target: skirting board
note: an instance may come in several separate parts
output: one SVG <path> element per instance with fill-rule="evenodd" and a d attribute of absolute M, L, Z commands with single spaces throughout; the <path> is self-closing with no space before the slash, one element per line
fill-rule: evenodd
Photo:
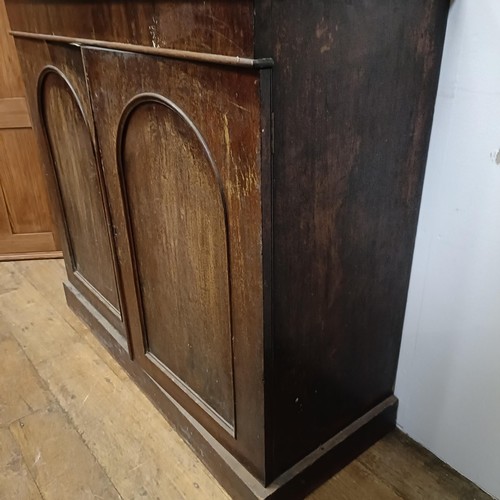
<path fill-rule="evenodd" d="M 300 499 L 341 469 L 395 427 L 398 399 L 394 396 L 390 396 L 322 445 L 280 476 L 268 486 L 264 486 L 246 469 L 165 391 L 159 386 L 129 358 L 128 352 L 119 345 L 112 334 L 113 327 L 107 321 L 71 284 L 66 282 L 64 288 L 68 305 L 90 328 L 103 344 L 182 437 L 232 497 L 240 499 Z"/>

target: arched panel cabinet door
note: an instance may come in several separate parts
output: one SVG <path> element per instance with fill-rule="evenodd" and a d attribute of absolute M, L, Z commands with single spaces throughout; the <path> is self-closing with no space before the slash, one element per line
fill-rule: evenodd
<path fill-rule="evenodd" d="M 77 92 L 64 72 L 52 65 L 46 65 L 40 73 L 38 81 L 38 104 L 41 124 L 44 132 L 49 155 L 52 165 L 66 239 L 66 265 L 70 281 L 76 289 L 104 315 L 114 326 L 119 328 L 122 322 L 110 231 L 106 215 L 105 198 L 100 178 L 99 161 L 96 155 L 93 137 Z"/>
<path fill-rule="evenodd" d="M 263 346 L 262 217 L 261 190 L 261 84 L 259 71 L 134 54 L 84 48 L 83 52 L 112 217 L 115 225 L 127 325 L 131 338 L 134 360 L 166 394 L 166 399 L 180 406 L 237 456 L 257 472 L 262 470 L 264 453 Z"/>
<path fill-rule="evenodd" d="M 117 132 L 117 160 L 135 270 L 143 332 L 143 351 L 148 361 L 160 372 L 167 376 L 231 432 L 234 428 L 234 394 L 233 389 L 229 246 L 225 195 L 217 168 L 202 136 L 186 114 L 171 101 L 159 95 L 141 94 L 130 100 L 122 115 Z"/>

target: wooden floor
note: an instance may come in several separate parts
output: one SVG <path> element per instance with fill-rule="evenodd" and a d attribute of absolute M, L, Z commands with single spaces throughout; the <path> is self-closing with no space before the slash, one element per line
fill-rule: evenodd
<path fill-rule="evenodd" d="M 227 495 L 202 464 L 83 324 L 65 305 L 61 284 L 65 274 L 61 260 L 30 262 L 0 263 L 0 498 L 8 500 L 40 499 L 53 500 L 106 499 L 226 499 Z M 400 433 L 396 432 L 381 441 L 309 497 L 317 500 L 404 499 L 483 499 L 490 498 L 427 452 L 418 447 Z"/>

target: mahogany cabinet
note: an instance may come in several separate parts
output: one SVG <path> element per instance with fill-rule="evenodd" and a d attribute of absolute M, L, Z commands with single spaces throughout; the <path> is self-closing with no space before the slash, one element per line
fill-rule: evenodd
<path fill-rule="evenodd" d="M 80 314 L 236 498 L 300 497 L 394 427 L 397 405 L 393 392 L 418 212 L 448 9 L 448 0 L 290 0 L 186 1 L 6 0 L 27 89 L 29 103 L 54 198 L 58 200 L 68 278 L 65 288 L 69 305 Z"/>

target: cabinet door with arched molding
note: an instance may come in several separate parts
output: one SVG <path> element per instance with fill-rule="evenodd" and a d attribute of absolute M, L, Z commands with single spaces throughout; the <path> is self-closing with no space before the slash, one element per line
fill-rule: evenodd
<path fill-rule="evenodd" d="M 218 438 L 238 453 L 257 463 L 263 453 L 255 430 L 263 426 L 262 368 L 263 334 L 261 163 L 261 96 L 264 85 L 259 70 L 84 48 L 83 53 L 115 233 L 134 357 L 154 381 Z"/>
<path fill-rule="evenodd" d="M 64 255 L 69 282 L 66 286 L 70 296 L 88 305 L 99 320 L 113 326 L 107 330 L 126 348 L 126 337 L 124 331 L 113 241 L 112 239 L 107 197 L 104 185 L 98 148 L 80 48 L 67 45 L 48 43 L 44 41 L 19 39 L 16 43 L 21 58 L 32 116 L 47 174 L 51 195 L 57 210 Z"/>

